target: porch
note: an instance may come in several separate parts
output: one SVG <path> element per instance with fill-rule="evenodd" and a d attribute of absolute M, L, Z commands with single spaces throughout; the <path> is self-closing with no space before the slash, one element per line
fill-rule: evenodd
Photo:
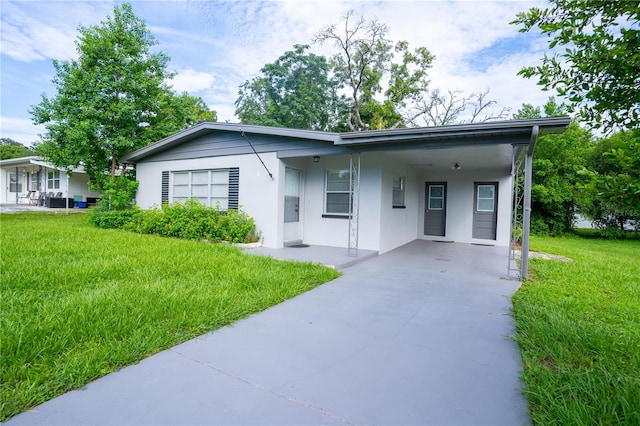
<path fill-rule="evenodd" d="M 99 193 L 90 189 L 88 176 L 81 167 L 72 168 L 71 173 L 56 167 L 34 156 L 20 158 L 10 159 L 0 161 L 0 185 L 3 189 L 0 193 L 0 203 L 7 204 L 11 203 L 24 205 L 43 206 L 54 208 L 74 207 L 76 202 L 92 205 L 96 203 Z"/>
<path fill-rule="evenodd" d="M 490 279 L 501 279 L 508 278 L 509 248 L 502 246 L 492 246 L 464 243 L 441 242 L 418 239 L 408 243 L 387 253 L 395 259 L 396 266 L 401 269 L 406 268 L 437 272 L 442 275 L 455 272 L 456 276 L 466 276 L 473 280 L 482 277 Z M 378 252 L 369 250 L 357 250 L 357 256 L 349 256 L 347 248 L 307 245 L 296 247 L 270 248 L 265 247 L 247 248 L 245 252 L 251 254 L 269 256 L 277 259 L 303 261 L 319 263 L 341 270 L 379 256 Z"/>

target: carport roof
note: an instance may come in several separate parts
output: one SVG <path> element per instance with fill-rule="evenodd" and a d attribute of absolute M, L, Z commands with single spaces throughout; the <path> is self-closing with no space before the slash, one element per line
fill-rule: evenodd
<path fill-rule="evenodd" d="M 334 146 L 346 148 L 355 147 L 373 150 L 407 148 L 419 146 L 423 148 L 438 148 L 471 145 L 496 144 L 526 145 L 530 143 L 533 130 L 536 126 L 541 134 L 563 132 L 571 121 L 569 116 L 558 117 L 451 125 L 342 133 L 240 124 L 203 122 L 129 154 L 120 159 L 124 163 L 134 163 L 147 157 L 198 137 L 212 131 L 219 131 L 276 136 L 293 139 L 326 142 Z"/>

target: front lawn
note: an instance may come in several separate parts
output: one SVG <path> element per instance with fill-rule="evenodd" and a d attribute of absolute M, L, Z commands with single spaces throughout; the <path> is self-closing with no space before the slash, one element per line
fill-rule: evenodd
<path fill-rule="evenodd" d="M 308 263 L 287 262 L 243 254 L 240 249 L 228 246 L 138 234 L 129 231 L 99 229 L 89 224 L 87 215 L 24 213 L 20 214 L 0 214 L 0 361 L 0 420 L 4 420 L 66 391 L 80 387 L 93 380 L 169 347 L 267 308 L 337 277 L 339 273 L 332 269 Z"/>
<path fill-rule="evenodd" d="M 532 250 L 562 255 L 574 259 L 570 262 L 531 259 L 531 279 L 524 283 L 513 299 L 518 342 L 523 358 L 525 389 L 534 423 L 541 425 L 640 425 L 640 240 L 607 241 L 602 239 L 533 237 Z"/>

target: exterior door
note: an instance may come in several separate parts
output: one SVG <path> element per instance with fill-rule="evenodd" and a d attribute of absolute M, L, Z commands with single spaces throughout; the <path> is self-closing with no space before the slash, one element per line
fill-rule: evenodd
<path fill-rule="evenodd" d="M 446 222 L 446 182 L 427 182 L 425 185 L 425 205 L 424 228 L 424 235 L 439 236 L 445 236 Z"/>
<path fill-rule="evenodd" d="M 300 170 L 290 168 L 285 168 L 284 211 L 284 239 L 285 245 L 288 243 L 293 244 L 301 242 L 302 236 L 301 230 L 300 215 L 301 185 L 302 174 Z"/>
<path fill-rule="evenodd" d="M 475 238 L 492 240 L 496 240 L 497 214 L 498 192 L 498 182 L 476 182 L 474 185 L 474 204 L 473 227 L 472 236 Z"/>
<path fill-rule="evenodd" d="M 19 173 L 7 171 L 7 180 L 8 184 L 7 191 L 7 202 L 17 202 L 18 196 L 24 192 L 23 183 Z"/>

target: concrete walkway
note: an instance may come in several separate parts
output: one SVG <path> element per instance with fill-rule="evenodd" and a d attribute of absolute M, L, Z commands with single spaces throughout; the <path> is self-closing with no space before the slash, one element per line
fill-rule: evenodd
<path fill-rule="evenodd" d="M 341 270 L 354 265 L 370 258 L 378 256 L 378 252 L 369 250 L 358 250 L 355 256 L 348 255 L 348 249 L 322 246 L 286 247 L 277 249 L 262 247 L 258 247 L 245 249 L 245 253 L 267 256 L 279 259 L 318 263 Z"/>
<path fill-rule="evenodd" d="M 11 213 L 34 212 L 63 213 L 67 212 L 72 213 L 86 212 L 90 209 L 83 209 L 75 208 L 71 205 L 68 209 L 66 208 L 50 208 L 42 206 L 38 206 L 26 204 L 2 203 L 0 206 L 0 213 Z"/>
<path fill-rule="evenodd" d="M 520 392 L 519 372 L 521 365 L 517 347 L 508 337 L 513 331 L 509 298 L 520 283 L 503 279 L 506 270 L 507 248 L 416 241 L 391 252 L 368 259 L 346 269 L 342 277 L 252 317 L 163 352 L 92 383 L 83 390 L 70 392 L 9 420 L 9 425 L 127 424 L 131 425 L 224 424 L 368 424 L 477 425 L 519 425 L 529 423 L 526 402 Z"/>

